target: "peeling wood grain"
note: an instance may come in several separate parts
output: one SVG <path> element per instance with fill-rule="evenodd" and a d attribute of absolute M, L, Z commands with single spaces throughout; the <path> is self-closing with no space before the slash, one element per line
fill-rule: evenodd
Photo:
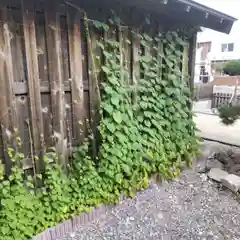
<path fill-rule="evenodd" d="M 88 49 L 88 58 L 89 80 L 89 84 L 90 106 L 90 123 L 91 129 L 93 136 L 91 143 L 92 141 L 92 150 L 94 159 L 97 157 L 98 153 L 98 144 L 100 140 L 100 137 L 99 132 L 97 127 L 99 126 L 101 116 L 100 115 L 100 104 L 101 100 L 99 87 L 100 77 L 100 67 L 98 63 L 98 62 L 100 58 L 100 49 L 97 44 L 97 40 L 98 42 L 100 38 L 100 33 L 92 27 L 87 30 L 89 30 Z"/>
<path fill-rule="evenodd" d="M 22 4 L 23 24 L 25 44 L 26 55 L 27 67 L 28 79 L 27 83 L 28 87 L 28 91 L 30 102 L 30 112 L 31 116 L 30 123 L 33 143 L 29 143 L 33 146 L 33 152 L 32 161 L 35 162 L 36 168 L 37 173 L 42 171 L 42 165 L 41 161 L 35 161 L 34 155 L 39 156 L 42 154 L 43 150 L 42 142 L 44 137 L 43 134 L 43 125 L 41 100 L 40 89 L 39 69 L 38 64 L 38 58 L 36 38 L 35 21 L 35 17 L 34 6 L 28 2 L 28 3 L 22 0 Z"/>
<path fill-rule="evenodd" d="M 80 142 L 85 137 L 84 128 L 85 117 L 84 100 L 84 91 L 83 76 L 82 53 L 82 37 L 80 19 L 80 15 L 79 11 L 74 11 L 74 13 L 68 14 L 68 27 L 69 47 L 70 61 L 71 83 L 72 102 L 73 120 L 73 136 L 76 140 Z"/>
<path fill-rule="evenodd" d="M 132 78 L 134 90 L 133 97 L 133 103 L 136 103 L 137 101 L 137 89 L 138 83 L 140 79 L 140 64 L 139 60 L 140 56 L 139 57 L 140 51 L 140 39 L 137 33 L 132 31 L 132 38 L 131 36 L 132 44 Z"/>
<path fill-rule="evenodd" d="M 45 12 L 46 22 L 47 49 L 48 51 L 48 62 L 49 74 L 51 90 L 52 114 L 53 136 L 54 136 L 56 148 L 58 152 L 60 164 L 65 171 L 67 162 L 68 156 L 66 140 L 66 123 L 65 96 L 63 78 L 63 71 L 62 67 L 63 65 L 62 61 L 61 40 L 60 15 L 56 7 L 50 2 Z"/>
<path fill-rule="evenodd" d="M 8 156 L 7 152 L 7 148 L 8 144 L 14 144 L 15 140 L 11 136 L 15 131 L 16 128 L 18 128 L 17 120 L 16 107 L 16 101 L 15 96 L 13 90 L 14 74 L 13 67 L 13 62 L 11 48 L 11 43 L 12 37 L 11 33 L 9 29 L 8 20 L 8 12 L 6 8 L 2 8 L 0 11 L 0 72 L 0 116 L 1 131 L 3 134 L 4 152 L 6 173 L 9 173 L 11 165 Z"/>

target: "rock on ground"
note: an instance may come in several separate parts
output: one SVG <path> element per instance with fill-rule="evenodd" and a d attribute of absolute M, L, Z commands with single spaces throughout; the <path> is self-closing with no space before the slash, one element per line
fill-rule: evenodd
<path fill-rule="evenodd" d="M 231 190 L 236 193 L 239 191 L 240 187 L 240 177 L 233 174 L 230 174 L 222 179 L 222 183 L 223 185 Z"/>
<path fill-rule="evenodd" d="M 208 174 L 208 177 L 218 182 L 220 182 L 229 175 L 228 172 L 222 170 L 217 168 L 212 168 Z"/>
<path fill-rule="evenodd" d="M 240 205 L 231 192 L 227 190 L 220 189 L 217 184 L 207 180 L 206 175 L 202 175 L 193 170 L 185 170 L 178 178 L 170 182 L 165 182 L 160 185 L 153 184 L 147 189 L 139 193 L 132 199 L 128 199 L 119 204 L 110 212 L 106 214 L 103 218 L 86 225 L 80 226 L 74 234 L 67 236 L 61 240 L 121 240 L 203 240 L 223 240 L 227 239 L 232 240 L 240 240 Z"/>

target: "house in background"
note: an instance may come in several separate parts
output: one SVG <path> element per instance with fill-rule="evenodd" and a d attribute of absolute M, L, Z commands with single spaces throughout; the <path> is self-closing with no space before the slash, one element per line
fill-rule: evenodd
<path fill-rule="evenodd" d="M 240 43 L 239 38 L 240 26 L 240 22 L 236 22 L 233 27 L 229 35 L 222 33 L 217 32 L 213 30 L 207 29 L 206 28 L 202 29 L 202 32 L 199 32 L 197 38 L 196 54 L 195 67 L 195 74 L 194 83 L 206 83 L 214 81 L 216 79 L 224 79 L 225 84 L 230 85 L 234 81 L 231 79 L 229 83 L 223 78 L 222 65 L 227 61 L 240 59 Z"/>

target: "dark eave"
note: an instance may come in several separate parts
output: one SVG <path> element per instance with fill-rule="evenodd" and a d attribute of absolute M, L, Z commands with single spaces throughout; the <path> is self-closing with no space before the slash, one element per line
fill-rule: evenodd
<path fill-rule="evenodd" d="M 194 11 L 197 15 L 196 17 L 201 25 L 202 26 L 225 33 L 229 33 L 231 30 L 233 23 L 238 20 L 237 19 L 231 16 L 204 5 L 196 2 L 192 0 L 169 0 L 168 2 L 174 1 L 177 5 L 179 4 L 183 5 L 188 12 Z M 204 18 L 200 16 L 202 12 L 203 13 L 205 14 Z"/>
<path fill-rule="evenodd" d="M 170 18 L 174 21 L 178 23 L 185 24 L 191 24 L 195 26 L 200 26 L 212 29 L 220 32 L 227 33 L 227 34 L 231 31 L 233 24 L 237 19 L 228 15 L 196 2 L 192 0 L 114 0 L 131 6 L 137 7 L 154 12 L 158 14 L 164 15 Z"/>
<path fill-rule="evenodd" d="M 236 21 L 237 19 L 229 15 L 223 13 L 212 8 L 208 7 L 204 5 L 191 0 L 176 0 L 174 1 L 179 2 L 188 6 L 198 9 L 200 11 L 208 12 L 210 14 L 220 18 L 223 18 L 230 21 Z"/>

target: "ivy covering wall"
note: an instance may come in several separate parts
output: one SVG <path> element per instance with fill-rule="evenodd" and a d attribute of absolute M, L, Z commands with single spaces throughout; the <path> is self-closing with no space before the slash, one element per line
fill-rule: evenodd
<path fill-rule="evenodd" d="M 182 166 L 186 161 L 189 165 L 193 156 L 197 153 L 198 147 L 194 123 L 192 118 L 190 92 L 188 85 L 188 38 L 183 31 L 170 31 L 165 33 L 149 35 L 141 32 L 131 31 L 133 42 L 125 36 L 121 26 L 103 24 L 95 21 L 94 26 L 105 33 L 98 42 L 103 58 L 101 84 L 96 82 L 96 92 L 101 99 L 100 108 L 100 123 L 97 130 L 79 147 L 75 150 L 67 170 L 63 172 L 57 163 L 57 155 L 54 151 L 44 153 L 45 173 L 24 178 L 24 173 L 21 167 L 21 160 L 26 157 L 17 150 L 21 145 L 20 138 L 16 149 L 8 147 L 8 154 L 12 161 L 13 165 L 11 173 L 7 179 L 4 175 L 3 169 L 0 163 L 0 201 L 0 239 L 6 240 L 15 239 L 28 239 L 47 228 L 84 211 L 89 212 L 92 206 L 103 204 L 117 203 L 121 194 L 133 197 L 136 192 L 148 186 L 148 180 L 153 174 L 166 179 L 170 179 L 177 176 L 180 172 Z M 100 133 L 100 148 L 93 158 L 89 146 L 89 139 L 92 145 L 92 139 Z M 85 29 L 86 37 L 91 40 L 87 19 L 85 15 Z M 131 71 L 126 56 L 131 56 L 132 60 Z M 134 50 L 128 55 L 126 50 L 129 44 Z"/>

